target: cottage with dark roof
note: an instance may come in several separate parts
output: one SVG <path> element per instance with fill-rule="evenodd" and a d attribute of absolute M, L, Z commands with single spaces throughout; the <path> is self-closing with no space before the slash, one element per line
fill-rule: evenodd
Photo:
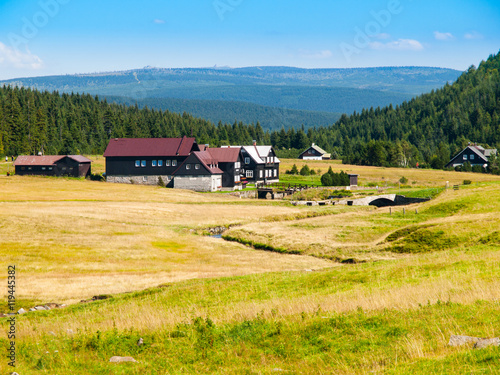
<path fill-rule="evenodd" d="M 118 138 L 110 140 L 104 155 L 106 159 L 106 180 L 110 182 L 133 183 L 154 185 L 159 183 L 160 177 L 165 184 L 171 183 L 173 174 L 192 152 L 200 150 L 194 138 L 182 137 L 184 138 Z"/>
<path fill-rule="evenodd" d="M 490 156 L 498 154 L 496 149 L 486 149 L 476 144 L 470 144 L 470 145 L 453 157 L 450 161 L 445 167 L 447 168 L 461 166 L 468 161 L 472 166 L 479 165 L 484 167 L 488 165 Z"/>
<path fill-rule="evenodd" d="M 15 171 L 16 175 L 56 176 L 85 177 L 90 175 L 91 171 L 91 160 L 81 155 L 43 155 L 33 156 L 29 155 L 27 156 L 18 156 L 14 163 Z"/>
<path fill-rule="evenodd" d="M 203 192 L 211 192 L 220 191 L 222 187 L 222 176 L 224 172 L 219 168 L 217 160 L 207 151 L 194 151 L 184 161 L 174 173 L 173 187 L 177 189 L 185 189 Z"/>
<path fill-rule="evenodd" d="M 313 143 L 312 142 L 312 146 L 307 149 L 299 155 L 298 159 L 309 160 L 327 160 L 331 159 L 331 154 L 328 153 L 318 146 Z"/>

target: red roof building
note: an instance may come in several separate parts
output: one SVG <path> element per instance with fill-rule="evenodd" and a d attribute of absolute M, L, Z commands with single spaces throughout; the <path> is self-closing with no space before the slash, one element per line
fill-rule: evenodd
<path fill-rule="evenodd" d="M 83 177 L 90 175 L 91 171 L 91 160 L 81 155 L 47 155 L 39 156 L 24 155 L 18 156 L 13 164 L 17 175 L 30 175 L 53 176 L 60 176 Z"/>

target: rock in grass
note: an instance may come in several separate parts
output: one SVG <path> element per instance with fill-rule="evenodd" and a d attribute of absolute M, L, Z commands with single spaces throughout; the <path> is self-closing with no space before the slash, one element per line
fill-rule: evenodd
<path fill-rule="evenodd" d="M 19 309 L 17 313 L 19 314 L 23 314 L 27 312 L 25 309 L 21 308 L 22 309 Z"/>
<path fill-rule="evenodd" d="M 474 344 L 483 339 L 476 337 L 467 336 L 455 335 L 451 335 L 448 345 L 451 346 L 459 346 L 467 344 Z"/>
<path fill-rule="evenodd" d="M 109 362 L 117 363 L 128 362 L 138 362 L 132 357 L 126 357 L 114 356 L 110 358 Z"/>
<path fill-rule="evenodd" d="M 137 343 L 138 346 L 140 346 L 144 344 L 144 342 L 143 338 L 140 338 Z"/>
<path fill-rule="evenodd" d="M 496 337 L 498 338 L 484 339 L 480 339 L 479 342 L 478 340 L 474 346 L 475 349 L 482 349 L 491 346 L 500 346 L 500 338 Z"/>

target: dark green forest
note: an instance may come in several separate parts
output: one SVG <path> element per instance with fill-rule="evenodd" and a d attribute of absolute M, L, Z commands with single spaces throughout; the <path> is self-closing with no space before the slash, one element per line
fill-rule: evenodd
<path fill-rule="evenodd" d="M 451 156 L 467 145 L 470 141 L 479 143 L 486 147 L 500 147 L 500 53 L 482 62 L 478 68 L 471 67 L 452 84 L 394 107 L 372 108 L 350 115 L 344 115 L 333 125 L 326 127 L 301 128 L 269 132 L 264 130 L 260 124 L 244 124 L 240 122 L 215 124 L 188 114 L 179 114 L 147 108 L 114 104 L 89 95 L 51 93 L 22 88 L 4 86 L 0 91 L 0 155 L 36 154 L 41 151 L 47 154 L 102 154 L 110 138 L 121 137 L 165 137 L 194 136 L 200 144 L 208 143 L 214 146 L 233 144 L 249 144 L 255 139 L 260 144 L 273 144 L 281 157 L 295 157 L 313 142 L 347 163 L 381 166 L 398 166 L 403 167 L 419 165 L 442 168 Z"/>

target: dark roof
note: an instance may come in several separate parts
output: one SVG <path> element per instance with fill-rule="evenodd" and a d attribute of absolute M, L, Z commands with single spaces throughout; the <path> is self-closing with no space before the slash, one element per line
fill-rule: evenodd
<path fill-rule="evenodd" d="M 111 139 L 104 154 L 104 157 L 132 157 L 149 156 L 153 157 L 162 156 L 188 156 L 193 149 L 197 149 L 196 145 L 195 138 L 190 138 L 184 137 L 182 138 L 119 138 Z"/>
<path fill-rule="evenodd" d="M 48 166 L 53 165 L 62 159 L 67 157 L 74 160 L 79 163 L 91 163 L 92 161 L 84 156 L 78 155 L 47 155 L 37 156 L 27 155 L 23 155 L 17 157 L 13 164 L 15 166 L 21 165 L 38 166 Z"/>
<path fill-rule="evenodd" d="M 217 167 L 210 167 L 210 165 L 217 165 L 218 161 L 220 161 L 213 157 L 209 151 L 196 151 L 198 152 L 193 152 L 193 156 L 194 154 L 211 174 L 222 174 L 223 172 L 222 170 Z"/>
<path fill-rule="evenodd" d="M 324 156 L 331 155 L 324 150 L 318 146 L 313 143 L 312 146 L 311 146 L 301 153 L 299 156 L 301 156 L 307 152 L 308 150 L 313 149 L 317 151 L 320 155 Z"/>
<path fill-rule="evenodd" d="M 206 151 L 210 153 L 210 154 L 216 161 L 221 162 L 237 162 L 239 157 L 241 148 L 231 148 L 227 147 L 229 148 L 208 148 Z"/>

